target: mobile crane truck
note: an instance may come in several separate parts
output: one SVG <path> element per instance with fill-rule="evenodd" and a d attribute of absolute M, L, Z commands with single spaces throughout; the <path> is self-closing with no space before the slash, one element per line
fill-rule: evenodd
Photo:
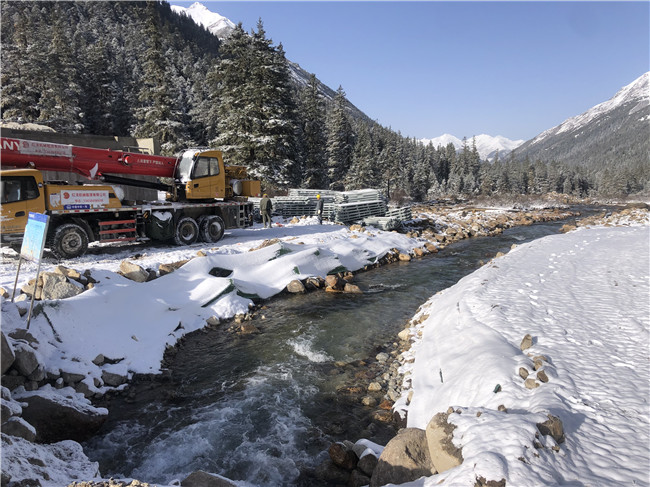
<path fill-rule="evenodd" d="M 173 242 L 178 245 L 189 245 L 199 241 L 211 243 L 219 240 L 226 229 L 247 227 L 253 225 L 253 203 L 246 201 L 248 196 L 260 196 L 261 181 L 247 179 L 246 168 L 242 166 L 225 166 L 221 151 L 203 148 L 185 150 L 176 157 L 170 157 L 12 138 L 0 137 L 0 161 L 2 165 L 20 168 L 0 171 L 1 239 L 2 244 L 18 245 L 22 240 L 29 212 L 44 213 L 50 216 L 46 245 L 57 258 L 65 259 L 80 256 L 86 252 L 89 242 L 115 242 L 148 240 Z M 123 205 L 113 184 L 138 186 L 167 192 L 165 200 Z M 41 170 L 73 172 L 104 184 L 73 184 L 63 181 L 45 182 Z M 155 181 L 142 181 L 122 175 L 144 175 L 167 179 Z"/>

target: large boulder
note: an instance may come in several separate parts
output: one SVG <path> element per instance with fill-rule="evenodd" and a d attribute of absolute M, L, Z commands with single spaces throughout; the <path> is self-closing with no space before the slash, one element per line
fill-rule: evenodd
<path fill-rule="evenodd" d="M 14 342 L 14 347 L 15 359 L 12 366 L 17 370 L 19 374 L 27 377 L 41 365 L 42 367 L 42 360 L 39 360 L 39 353 L 30 346 L 22 341 Z"/>
<path fill-rule="evenodd" d="M 423 476 L 430 476 L 435 473 L 431 460 L 425 431 L 417 428 L 405 428 L 400 431 L 385 447 L 373 472 L 370 487 L 378 487 L 389 483 L 400 484 L 416 480 Z"/>
<path fill-rule="evenodd" d="M 14 362 L 15 358 L 14 350 L 12 346 L 7 339 L 4 332 L 0 332 L 1 338 L 0 358 L 1 364 L 1 369 L 0 373 L 3 374 L 9 369 Z"/>
<path fill-rule="evenodd" d="M 426 436 L 430 457 L 435 470 L 440 473 L 459 465 L 463 462 L 462 451 L 452 443 L 453 436 L 453 432 L 456 427 L 448 422 L 449 413 L 438 413 L 429 422 L 426 429 Z"/>
<path fill-rule="evenodd" d="M 36 430 L 22 418 L 16 416 L 15 415 L 2 424 L 2 433 L 10 436 L 19 437 L 31 442 L 34 442 L 36 435 Z"/>
<path fill-rule="evenodd" d="M 48 385 L 36 391 L 21 391 L 13 393 L 13 398 L 28 405 L 23 408 L 22 417 L 37 429 L 37 441 L 44 443 L 51 443 L 64 440 L 84 441 L 92 436 L 107 419 L 108 411 L 104 408 L 94 408 L 87 399 L 70 387 L 57 390 Z"/>
<path fill-rule="evenodd" d="M 32 279 L 20 290 L 31 297 L 35 292 L 35 299 L 40 300 L 48 300 L 65 299 L 79 294 L 84 291 L 84 287 L 80 284 L 74 284 L 68 281 L 66 276 L 58 272 L 44 272 L 39 275 L 37 284 L 36 279 Z"/>
<path fill-rule="evenodd" d="M 297 279 L 293 279 L 287 286 L 287 291 L 290 293 L 296 294 L 300 293 L 304 293 L 306 289 L 305 288 L 304 284 L 299 280 Z"/>
<path fill-rule="evenodd" d="M 121 262 L 120 267 L 120 273 L 126 278 L 136 282 L 144 282 L 148 281 L 150 276 L 149 271 L 136 264 L 126 260 Z"/>
<path fill-rule="evenodd" d="M 82 293 L 86 289 L 80 284 L 76 284 L 69 282 L 65 275 L 57 273 L 44 273 L 43 278 L 43 286 L 41 299 L 46 300 L 51 300 L 66 299 Z"/>

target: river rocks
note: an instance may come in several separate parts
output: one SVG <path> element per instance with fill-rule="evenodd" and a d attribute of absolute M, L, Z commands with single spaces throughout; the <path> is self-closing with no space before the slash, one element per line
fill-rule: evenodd
<path fill-rule="evenodd" d="M 222 477 L 211 474 L 201 471 L 195 471 L 186 478 L 179 484 L 183 487 L 235 487 L 235 484 Z"/>
<path fill-rule="evenodd" d="M 29 345 L 21 341 L 14 342 L 15 359 L 13 363 L 13 368 L 21 375 L 27 377 L 38 368 L 40 364 L 42 367 L 42 360 L 36 351 Z"/>
<path fill-rule="evenodd" d="M 530 334 L 526 334 L 522 340 L 521 344 L 520 345 L 520 350 L 524 351 L 525 350 L 529 348 L 533 345 L 533 339 L 531 335 Z"/>
<path fill-rule="evenodd" d="M 432 464 L 437 472 L 440 473 L 461 464 L 463 459 L 461 450 L 454 446 L 452 440 L 453 436 L 453 432 L 456 427 L 448 422 L 449 413 L 438 413 L 429 422 L 426 429 L 426 439 Z"/>
<path fill-rule="evenodd" d="M 385 446 L 371 479 L 370 487 L 377 487 L 392 483 L 398 484 L 413 481 L 423 476 L 429 476 L 435 473 L 429 452 L 425 431 L 417 428 L 404 428 Z"/>
<path fill-rule="evenodd" d="M 565 436 L 562 421 L 558 417 L 548 414 L 548 420 L 542 423 L 537 423 L 537 427 L 539 431 L 542 435 L 549 435 L 555 440 L 557 444 L 562 444 L 565 440 Z"/>
<path fill-rule="evenodd" d="M 327 290 L 334 291 L 342 291 L 345 284 L 345 282 L 336 275 L 327 275 L 325 278 L 326 288 L 326 292 Z"/>
<path fill-rule="evenodd" d="M 150 279 L 150 275 L 149 271 L 138 265 L 127 260 L 121 262 L 120 266 L 119 273 L 128 279 L 137 282 L 141 283 L 146 282 Z"/>
<path fill-rule="evenodd" d="M 83 441 L 91 437 L 107 419 L 108 410 L 91 406 L 89 401 L 82 395 L 69 388 L 57 390 L 48 385 L 39 390 L 31 392 L 19 390 L 14 396 L 19 401 L 28 405 L 22 409 L 22 418 L 36 428 L 38 442 L 49 443 L 71 439 L 77 441 Z"/>
<path fill-rule="evenodd" d="M 1 370 L 0 374 L 5 374 L 14 362 L 15 358 L 15 353 L 13 348 L 7 339 L 4 332 L 0 332 L 1 344 L 0 352 Z"/>
<path fill-rule="evenodd" d="M 159 276 L 163 276 L 171 273 L 178 269 L 187 263 L 190 259 L 186 259 L 172 263 L 164 263 L 159 265 L 158 272 Z"/>
<path fill-rule="evenodd" d="M 68 280 L 66 276 L 56 272 L 44 272 L 40 274 L 37 285 L 36 279 L 31 279 L 26 285 L 21 288 L 22 293 L 26 294 L 31 297 L 33 295 L 35 300 L 45 300 L 66 299 L 77 295 L 81 293 L 85 290 L 84 286 L 80 283 L 76 284 Z"/>
<path fill-rule="evenodd" d="M 364 292 L 357 285 L 347 282 L 346 282 L 343 289 L 343 292 L 348 293 L 358 294 L 362 294 Z"/>
<path fill-rule="evenodd" d="M 344 443 L 336 442 L 329 446 L 328 453 L 333 463 L 339 467 L 351 471 L 356 467 L 358 460 L 357 454 L 353 450 L 352 446 Z"/>
<path fill-rule="evenodd" d="M 18 417 L 12 417 L 2 423 L 2 433 L 8 435 L 22 438 L 30 442 L 34 442 L 36 438 L 36 432 L 35 428 L 22 418 Z"/>
<path fill-rule="evenodd" d="M 288 284 L 286 288 L 288 292 L 293 294 L 304 293 L 306 289 L 304 285 L 300 280 L 294 279 Z"/>
<path fill-rule="evenodd" d="M 127 382 L 128 378 L 128 373 L 119 373 L 112 371 L 106 370 L 102 370 L 102 380 L 106 386 L 117 387 Z"/>

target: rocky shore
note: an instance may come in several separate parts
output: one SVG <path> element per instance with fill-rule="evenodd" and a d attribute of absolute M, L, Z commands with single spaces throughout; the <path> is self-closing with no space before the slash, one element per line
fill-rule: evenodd
<path fill-rule="evenodd" d="M 134 380 L 133 374 L 110 365 L 119 365 L 120 358 L 99 356 L 93 362 L 104 369 L 101 379 L 89 384 L 85 375 L 78 370 L 61 370 L 59 374 L 47 373 L 37 340 L 26 330 L 17 330 L 8 335 L 2 332 L 2 435 L 3 447 L 13 441 L 47 443 L 83 440 L 93 435 L 106 419 L 107 409 L 95 406 L 114 394 L 131 395 L 129 382 Z M 544 209 L 525 211 L 416 207 L 412 210 L 415 217 L 407 226 L 408 235 L 421 240 L 423 244 L 406 254 L 395 249 L 362 270 L 367 270 L 393 262 L 409 260 L 437 252 L 452 243 L 468 237 L 496 235 L 513 226 L 565 219 L 578 215 L 569 211 L 557 209 Z M 416 324 L 410 322 L 395 342 L 384 344 L 381 352 L 363 364 L 364 373 L 355 375 L 354 382 L 340 387 L 339 394 L 348 396 L 373 409 L 373 418 L 379 422 L 394 422 L 399 427 L 405 420 L 392 412 L 393 403 L 403 394 L 403 386 L 409 379 L 401 376 L 399 370 L 404 360 L 412 360 L 407 353 L 412 338 L 409 330 Z M 375 460 L 367 459 L 359 466 L 360 460 L 371 454 L 379 463 L 381 449 L 359 442 L 330 448 L 330 463 L 319 468 L 315 474 L 323 481 L 353 485 L 379 485 L 374 479 L 372 464 Z M 32 295 L 38 300 L 66 299 L 92 288 L 96 281 L 90 270 L 81 271 L 60 267 L 53 272 L 44 274 L 38 283 L 32 281 L 22 288 L 14 312 L 25 314 Z M 353 284 L 354 273 L 343 272 L 324 277 L 316 276 L 290 283 L 284 292 L 299 293 L 314 291 L 357 293 L 363 291 Z M 146 269 L 126 260 L 120 268 L 120 273 L 127 278 L 141 282 L 150 281 L 179 268 L 188 261 L 162 265 L 157 269 Z M 616 224 L 625 219 L 647 218 L 647 207 L 630 209 L 615 213 L 604 213 L 600 218 L 577 224 Z M 226 327 L 229 332 L 247 334 L 259 332 L 255 324 L 261 304 L 247 314 L 236 316 Z M 27 485 L 13 481 L 3 471 L 2 486 Z M 353 225 L 350 229 L 352 238 L 368 229 Z M 206 322 L 206 327 L 223 326 L 217 317 Z M 47 460 L 34 458 L 35 462 L 43 463 L 43 472 L 47 472 Z M 58 391 L 58 394 L 30 394 L 36 391 Z M 180 485 L 205 485 L 186 479 Z M 74 405 L 66 404 L 58 396 L 70 398 Z M 174 347 L 168 347 L 166 358 L 174 354 Z M 38 478 L 33 478 L 29 485 L 41 485 Z M 228 485 L 227 480 L 216 477 L 222 483 L 208 485 Z M 348 460 L 353 457 L 351 450 L 357 457 L 356 463 Z M 9 296 L 7 290 L 1 290 L 6 300 Z M 93 484 L 84 485 L 115 485 L 105 483 Z M 343 368 L 347 364 L 335 364 Z"/>
<path fill-rule="evenodd" d="M 433 417 L 425 431 L 412 428 L 405 428 L 407 419 L 405 411 L 396 411 L 393 407 L 398 398 L 405 397 L 406 405 L 410 402 L 412 394 L 410 374 L 402 372 L 404 365 L 414 362 L 415 358 L 410 352 L 411 346 L 419 333 L 418 326 L 430 317 L 420 308 L 398 335 L 398 340 L 383 346 L 384 351 L 369 361 L 370 376 L 374 379 L 343 388 L 342 392 L 346 393 L 352 388 L 362 391 L 382 391 L 382 398 L 366 403 L 367 397 L 362 394 L 360 399 L 365 405 L 373 406 L 381 400 L 381 405 L 373 417 L 378 421 L 392 421 L 398 429 L 397 435 L 385 446 L 372 462 L 366 461 L 359 466 L 360 457 L 351 454 L 359 449 L 356 443 L 345 441 L 329 451 L 330 457 L 317 471 L 318 477 L 334 484 L 339 483 L 351 486 L 369 485 L 375 487 L 390 483 L 402 483 L 415 480 L 422 476 L 444 471 L 463 462 L 462 452 L 454 447 L 451 441 L 454 427 L 446 421 L 450 414 L 463 414 L 463 409 L 450 409 Z M 605 211 L 563 226 L 561 232 L 594 226 L 622 226 L 638 224 L 647 224 L 649 219 L 648 206 L 640 203 L 617 211 Z M 519 372 L 525 387 L 532 389 L 549 380 L 543 368 L 546 363 L 546 357 L 531 357 L 533 373 L 523 367 Z M 564 427 L 558 418 L 549 415 L 548 420 L 537 425 L 540 434 L 551 436 L 557 444 L 564 442 Z M 477 478 L 476 487 L 505 487 L 505 482 Z M 528 335 L 522 338 L 521 350 L 525 352 L 532 343 L 532 338 Z M 530 217 L 520 214 L 515 221 L 528 222 Z M 468 225 L 457 224 L 460 228 L 467 229 Z M 338 450 L 346 450 L 346 456 L 342 455 Z M 537 218 L 550 218 L 548 214 Z M 538 442 L 535 448 L 543 448 Z M 350 455 L 356 462 L 348 460 Z M 506 410 L 504 405 L 499 410 Z"/>

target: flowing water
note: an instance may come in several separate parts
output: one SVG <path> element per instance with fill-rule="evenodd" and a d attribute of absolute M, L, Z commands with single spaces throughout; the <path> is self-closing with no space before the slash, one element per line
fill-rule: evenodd
<path fill-rule="evenodd" d="M 362 371 L 363 360 L 374 357 L 387 342 L 391 343 L 420 305 L 437 292 L 452 285 L 501 251 L 507 252 L 511 246 L 556 233 L 565 221 L 508 229 L 500 236 L 468 239 L 450 246 L 437 254 L 407 263 L 397 263 L 357 275 L 354 282 L 367 292 L 361 295 L 332 294 L 321 292 L 277 298 L 268 303 L 254 323 L 263 333 L 250 336 L 237 336 L 221 328 L 193 334 L 183 342 L 171 364 L 171 381 L 138 388 L 135 398 L 128 402 L 119 397 L 111 400 L 109 419 L 97 437 L 83 445 L 89 459 L 100 462 L 100 470 L 104 476 L 129 477 L 160 484 L 168 484 L 199 469 L 258 486 L 317 485 L 316 479 L 303 473 L 325 460 L 330 442 L 366 438 L 384 445 L 395 433 L 395 426 L 376 423 L 370 416 L 378 408 L 368 407 L 337 393 L 336 389 Z M 352 364 L 346 368 L 335 362 Z"/>

